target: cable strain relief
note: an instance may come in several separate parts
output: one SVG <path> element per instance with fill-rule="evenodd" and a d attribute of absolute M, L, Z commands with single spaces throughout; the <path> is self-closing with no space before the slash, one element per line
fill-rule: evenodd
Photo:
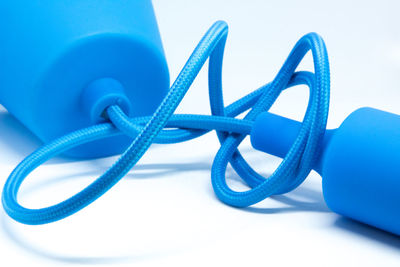
<path fill-rule="evenodd" d="M 96 124 L 104 122 L 108 120 L 105 110 L 110 106 L 114 105 L 118 105 L 128 117 L 132 109 L 130 99 L 125 95 L 125 90 L 122 84 L 118 81 L 112 78 L 102 78 L 94 81 L 89 84 L 83 91 L 81 97 L 81 106 L 83 109 L 85 114 L 89 117 L 93 124 Z"/>

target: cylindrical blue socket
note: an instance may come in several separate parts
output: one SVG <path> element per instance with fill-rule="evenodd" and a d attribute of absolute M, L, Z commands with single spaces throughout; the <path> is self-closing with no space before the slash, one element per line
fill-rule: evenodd
<path fill-rule="evenodd" d="M 351 113 L 338 129 L 330 130 L 326 132 L 319 157 L 315 163 L 314 169 L 322 175 L 324 198 L 329 208 L 340 214 L 393 233 L 400 235 L 400 211 L 399 207 L 400 199 L 400 116 L 390 113 L 370 108 L 363 108 Z M 295 140 L 300 129 L 301 123 L 269 113 L 262 113 L 257 119 L 252 130 L 251 139 L 253 147 L 257 149 L 277 156 L 284 157 Z"/>

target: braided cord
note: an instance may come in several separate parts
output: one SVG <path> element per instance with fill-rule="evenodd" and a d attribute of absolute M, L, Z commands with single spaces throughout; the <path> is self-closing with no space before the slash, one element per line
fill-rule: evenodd
<path fill-rule="evenodd" d="M 203 135 L 215 129 L 222 146 L 215 157 L 211 172 L 212 184 L 216 194 L 224 203 L 234 206 L 242 207 L 254 204 L 271 195 L 287 192 L 297 187 L 307 176 L 319 152 L 318 150 L 325 131 L 329 102 L 329 64 L 325 46 L 321 38 L 315 33 L 308 34 L 299 40 L 276 77 L 272 82 L 249 94 L 225 108 L 223 100 L 221 75 L 224 49 L 228 31 L 226 23 L 218 20 L 207 32 L 195 49 L 162 102 L 153 115 L 148 117 L 128 118 L 117 105 L 106 109 L 109 122 L 76 131 L 60 138 L 40 148 L 23 160 L 10 175 L 4 186 L 2 201 L 5 210 L 10 217 L 22 223 L 34 225 L 48 223 L 62 219 L 84 208 L 102 195 L 120 180 L 141 158 L 153 142 L 166 144 L 186 141 Z M 69 149 L 88 142 L 122 134 L 133 136 L 134 141 L 116 162 L 102 175 L 90 185 L 69 199 L 49 207 L 38 209 L 31 209 L 21 206 L 17 200 L 17 193 L 24 179 L 35 169 L 49 159 Z M 238 151 L 237 147 L 250 132 L 255 119 L 261 112 L 268 111 L 283 89 L 305 83 L 310 89 L 310 99 L 299 136 L 281 164 L 269 178 L 265 178 L 258 174 L 251 168 Z M 209 96 L 212 115 L 173 115 L 194 80 L 209 57 Z M 228 162 L 252 189 L 244 192 L 236 192 L 227 187 L 225 174 Z M 313 56 L 315 73 L 294 71 L 306 53 L 311 50 Z M 234 118 L 249 110 L 244 119 Z"/>

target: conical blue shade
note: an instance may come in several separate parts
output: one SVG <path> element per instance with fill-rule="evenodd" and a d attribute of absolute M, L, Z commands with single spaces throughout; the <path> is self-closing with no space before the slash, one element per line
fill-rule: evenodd
<path fill-rule="evenodd" d="M 333 211 L 343 215 L 390 232 L 400 235 L 400 210 L 399 206 L 400 200 L 400 116 L 390 113 L 370 108 L 363 108 L 351 113 L 338 129 L 327 131 L 319 157 L 315 163 L 315 169 L 323 176 L 323 190 L 326 203 Z M 301 123 L 269 113 L 263 113 L 257 119 L 251 133 L 251 140 L 254 148 L 280 157 L 284 157 L 295 139 L 301 127 Z"/>
<path fill-rule="evenodd" d="M 80 98 L 84 89 L 94 81 L 109 78 L 115 79 L 122 85 L 127 98 L 131 103 L 131 116 L 151 115 L 165 95 L 169 87 L 169 74 L 152 5 L 150 0 L 136 0 L 132 1 L 118 0 L 107 1 L 91 0 L 70 1 L 66 0 L 46 0 L 42 1 L 18 0 L 16 1 L 0 1 L 0 32 L 1 36 L 0 49 L 0 102 L 12 114 L 45 143 L 75 130 L 93 125 L 93 121 L 88 115 L 87 108 Z M 71 155 L 79 157 L 99 157 L 123 152 L 132 140 L 122 135 L 83 146 L 67 152 Z"/>

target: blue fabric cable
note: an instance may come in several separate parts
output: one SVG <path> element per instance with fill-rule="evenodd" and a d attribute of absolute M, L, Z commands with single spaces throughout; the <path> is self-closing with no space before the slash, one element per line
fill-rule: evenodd
<path fill-rule="evenodd" d="M 281 194 L 294 189 L 306 178 L 319 152 L 319 147 L 326 128 L 329 103 L 329 64 L 326 50 L 323 40 L 315 33 L 308 34 L 299 40 L 281 69 L 273 81 L 230 105 L 224 106 L 221 77 L 223 57 L 228 28 L 225 22 L 219 21 L 210 28 L 197 46 L 170 89 L 167 95 L 151 117 L 128 118 L 118 106 L 110 106 L 106 113 L 110 121 L 68 134 L 40 148 L 21 162 L 10 175 L 4 186 L 2 202 L 6 212 L 14 219 L 22 223 L 35 225 L 48 223 L 62 219 L 80 210 L 91 203 L 115 185 L 139 160 L 153 142 L 166 144 L 186 141 L 201 136 L 212 130 L 216 130 L 221 146 L 214 160 L 211 173 L 212 184 L 216 194 L 220 200 L 229 205 L 243 207 L 256 203 L 274 194 Z M 49 207 L 38 209 L 25 208 L 17 202 L 17 193 L 22 183 L 29 173 L 49 159 L 64 151 L 85 143 L 120 134 L 125 134 L 133 137 L 134 141 L 118 160 L 102 175 L 90 185 L 69 199 Z M 237 147 L 250 132 L 254 120 L 261 112 L 268 111 L 283 90 L 301 84 L 307 85 L 310 89 L 309 103 L 299 135 L 289 152 L 275 172 L 269 178 L 264 178 L 253 170 L 241 155 Z M 173 115 L 173 114 L 207 59 L 209 59 L 209 96 L 212 115 Z M 228 162 L 251 188 L 244 192 L 235 192 L 227 186 L 225 174 Z M 307 72 L 294 72 L 306 53 L 311 50 L 313 56 L 315 73 Z M 247 111 L 243 120 L 234 117 Z"/>

